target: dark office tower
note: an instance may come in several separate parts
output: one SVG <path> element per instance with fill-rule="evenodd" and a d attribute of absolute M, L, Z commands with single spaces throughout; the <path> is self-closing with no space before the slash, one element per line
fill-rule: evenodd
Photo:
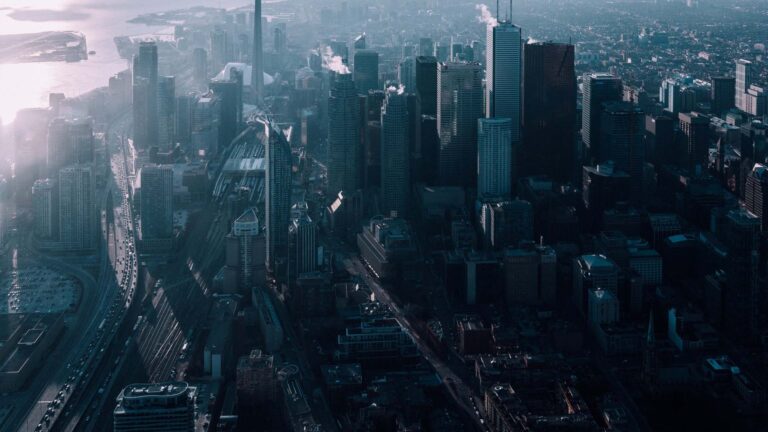
<path fill-rule="evenodd" d="M 589 215 L 588 220 L 592 223 L 591 229 L 598 229 L 601 225 L 602 218 L 604 211 L 614 208 L 618 202 L 626 201 L 630 192 L 630 176 L 623 172 L 616 170 L 612 162 L 608 162 L 595 166 L 583 166 L 583 174 L 582 183 L 583 203 Z"/>
<path fill-rule="evenodd" d="M 168 251 L 173 235 L 173 171 L 171 166 L 165 165 L 147 165 L 141 168 L 140 175 L 140 240 L 141 249 L 145 252 Z"/>
<path fill-rule="evenodd" d="M 439 62 L 447 62 L 451 59 L 449 59 L 450 55 L 450 46 L 441 44 L 437 46 L 435 51 L 435 55 Z"/>
<path fill-rule="evenodd" d="M 367 48 L 367 38 L 365 33 L 364 33 L 354 38 L 353 43 L 353 49 L 356 50 L 363 50 Z"/>
<path fill-rule="evenodd" d="M 281 276 L 287 263 L 289 244 L 289 233 L 291 198 L 291 173 L 292 167 L 291 150 L 282 131 L 269 120 L 260 119 L 258 123 L 259 135 L 263 136 L 266 163 L 265 184 L 266 239 L 267 245 L 266 263 L 269 271 L 274 275 Z"/>
<path fill-rule="evenodd" d="M 238 134 L 242 115 L 242 100 L 240 94 L 240 87 L 237 81 L 226 80 L 228 81 L 212 81 L 209 86 L 211 90 L 220 101 L 220 118 L 218 131 L 219 141 L 219 145 L 226 149 Z"/>
<path fill-rule="evenodd" d="M 643 136 L 644 126 L 644 114 L 640 108 L 629 102 L 610 102 L 604 104 L 601 122 L 601 152 L 598 156 L 599 162 L 613 161 L 615 168 L 626 173 L 631 176 L 631 197 L 633 201 L 641 201 L 643 186 L 643 170 L 645 158 L 645 153 Z"/>
<path fill-rule="evenodd" d="M 709 157 L 709 120 L 706 118 L 694 113 L 679 113 L 679 124 L 682 134 L 683 144 L 681 149 L 683 153 L 684 160 L 682 162 L 683 166 L 690 170 L 691 174 L 703 173 L 707 170 Z"/>
<path fill-rule="evenodd" d="M 91 119 L 66 120 L 62 118 L 56 118 L 51 121 L 48 128 L 47 151 L 48 172 L 54 177 L 62 167 L 75 164 L 87 164 L 93 162 L 94 154 L 94 143 Z"/>
<path fill-rule="evenodd" d="M 175 116 L 175 106 L 176 102 L 175 95 L 175 78 L 164 76 L 159 78 L 158 87 L 158 146 L 160 151 L 168 151 L 172 149 L 174 144 Z"/>
<path fill-rule="evenodd" d="M 262 20 L 262 15 L 261 0 L 254 0 L 254 18 L 253 22 L 254 26 L 253 33 L 253 44 L 252 49 L 253 51 L 251 61 L 252 65 L 251 86 L 254 94 L 259 98 L 261 98 L 263 94 L 263 84 L 264 86 L 263 73 L 264 69 L 263 64 Z"/>
<path fill-rule="evenodd" d="M 477 120 L 482 117 L 482 67 L 476 63 L 440 63 L 438 72 L 437 119 L 440 142 L 439 161 L 439 184 L 446 186 L 455 186 L 472 187 L 476 181 L 477 129 Z"/>
<path fill-rule="evenodd" d="M 381 172 L 381 124 L 378 119 L 377 121 L 368 121 L 366 127 L 365 160 L 365 167 L 364 176 L 365 188 L 368 189 L 380 186 L 381 182 L 380 176 Z"/>
<path fill-rule="evenodd" d="M 195 48 L 192 53 L 193 61 L 193 79 L 196 86 L 201 88 L 208 81 L 208 58 L 207 51 L 202 48 Z"/>
<path fill-rule="evenodd" d="M 418 97 L 414 94 L 406 91 L 407 95 L 408 113 L 408 137 L 410 149 L 410 180 L 411 184 L 423 181 L 422 176 L 422 148 L 421 139 L 422 135 L 421 128 L 421 116 L 422 118 L 420 103 Z"/>
<path fill-rule="evenodd" d="M 236 92 L 235 94 L 236 98 L 235 105 L 237 109 L 236 119 L 237 123 L 237 127 L 238 133 L 243 129 L 244 120 L 243 115 L 243 98 L 244 80 L 243 71 L 235 68 L 230 68 L 230 82 L 236 83 Z"/>
<path fill-rule="evenodd" d="M 78 250 L 90 250 L 96 248 L 96 235 L 98 227 L 94 197 L 94 190 L 92 172 L 90 167 L 78 165 L 64 168 L 59 171 L 59 197 L 58 226 L 60 245 L 62 249 L 70 251 Z"/>
<path fill-rule="evenodd" d="M 409 141 L 407 95 L 395 88 L 391 87 L 387 90 L 387 94 L 381 114 L 381 194 L 380 205 L 382 213 L 389 215 L 395 213 L 397 217 L 408 217 L 410 189 L 410 146 Z"/>
<path fill-rule="evenodd" d="M 419 55 L 424 56 L 431 57 L 435 55 L 435 48 L 433 39 L 429 38 L 420 38 L 419 45 Z"/>
<path fill-rule="evenodd" d="M 274 48 L 275 53 L 281 53 L 285 52 L 287 46 L 287 42 L 286 27 L 285 23 L 280 23 L 280 25 L 276 26 L 273 31 L 274 35 L 274 42 L 273 40 Z"/>
<path fill-rule="evenodd" d="M 354 57 L 354 80 L 358 93 L 365 94 L 370 90 L 375 90 L 379 89 L 379 53 L 369 50 L 360 50 L 355 52 Z"/>
<path fill-rule="evenodd" d="M 328 102 L 328 199 L 335 199 L 339 192 L 343 191 L 349 193 L 361 188 L 360 176 L 361 172 L 359 164 L 362 157 L 361 134 L 359 117 L 360 113 L 360 103 L 351 74 L 339 74 L 333 85 Z"/>
<path fill-rule="evenodd" d="M 408 93 L 416 93 L 416 89 L 415 68 L 415 58 L 411 57 L 407 57 L 402 60 L 398 65 L 398 78 L 399 82 L 403 85 Z"/>
<path fill-rule="evenodd" d="M 712 113 L 717 116 L 721 116 L 725 112 L 735 107 L 736 83 L 735 77 L 714 77 L 712 80 L 711 92 L 712 108 Z"/>
<path fill-rule="evenodd" d="M 582 129 L 581 128 L 583 142 L 587 156 L 590 160 L 595 160 L 599 157 L 600 137 L 601 139 L 600 124 L 604 102 L 622 101 L 622 83 L 619 78 L 609 74 L 601 73 L 586 73 L 583 78 Z"/>
<path fill-rule="evenodd" d="M 193 108 L 195 104 L 195 95 L 183 95 L 176 98 L 175 137 L 175 141 L 185 146 L 189 145 L 191 141 L 192 116 Z"/>
<path fill-rule="evenodd" d="M 507 21 L 501 21 L 494 25 L 487 26 L 486 71 L 486 118 L 511 118 L 511 138 L 514 143 L 519 143 L 521 134 L 522 102 L 521 94 L 523 51 L 521 28 Z"/>
<path fill-rule="evenodd" d="M 556 180 L 565 182 L 574 180 L 576 161 L 575 143 L 576 123 L 576 97 L 577 87 L 574 69 L 574 45 L 545 42 L 524 45 L 523 104 L 523 143 L 519 157 L 522 176 L 545 174 Z"/>
<path fill-rule="evenodd" d="M 422 164 L 420 165 L 421 179 L 419 179 L 429 185 L 436 185 L 439 179 L 438 175 L 440 142 L 438 132 L 437 120 L 435 116 L 429 115 L 421 115 L 421 146 Z"/>
<path fill-rule="evenodd" d="M 140 431 L 147 432 L 175 431 L 180 432 L 191 432 L 195 430 L 195 401 L 196 389 L 185 382 L 167 382 L 165 383 L 143 384 L 131 384 L 124 388 L 118 396 L 113 415 L 113 431 L 118 432 Z"/>
<path fill-rule="evenodd" d="M 141 42 L 138 55 L 133 58 L 133 105 L 134 127 L 134 142 L 137 148 L 144 149 L 154 146 L 158 141 L 158 62 L 157 47 L 154 42 Z"/>
<path fill-rule="evenodd" d="M 759 253 L 759 243 L 761 224 L 760 219 L 746 209 L 739 209 L 730 211 L 726 217 L 721 238 L 727 249 L 727 256 L 725 260 L 725 268 L 727 280 L 726 291 L 724 297 L 724 319 L 726 328 L 731 335 L 736 335 L 740 337 L 756 336 L 761 329 L 760 321 L 761 301 L 760 297 L 761 285 L 758 273 Z"/>
<path fill-rule="evenodd" d="M 656 116 L 647 115 L 645 120 L 646 138 L 646 145 L 651 155 L 651 160 L 657 167 L 663 165 L 673 163 L 675 156 L 674 122 L 672 118 L 666 115 Z"/>
<path fill-rule="evenodd" d="M 436 116 L 437 110 L 436 106 L 437 102 L 437 74 L 438 70 L 436 57 L 431 56 L 420 56 L 416 58 L 415 73 L 415 92 L 420 100 L 423 115 Z"/>
<path fill-rule="evenodd" d="M 768 232 L 768 166 L 757 162 L 752 169 L 746 180 L 745 200 L 746 208 L 760 219 L 762 230 Z"/>
<path fill-rule="evenodd" d="M 374 90 L 367 93 L 366 103 L 367 113 L 367 120 L 372 121 L 380 121 L 381 111 L 384 101 L 386 97 L 386 93 L 382 90 Z"/>

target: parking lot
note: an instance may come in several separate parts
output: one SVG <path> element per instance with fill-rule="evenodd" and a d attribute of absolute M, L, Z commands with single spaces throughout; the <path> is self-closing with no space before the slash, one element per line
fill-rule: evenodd
<path fill-rule="evenodd" d="M 49 268 L 43 267 L 30 267 L 22 269 L 8 271 L 0 277 L 0 314 L 33 313 L 54 313 L 67 311 L 75 308 L 80 297 L 80 284 L 76 279 Z"/>

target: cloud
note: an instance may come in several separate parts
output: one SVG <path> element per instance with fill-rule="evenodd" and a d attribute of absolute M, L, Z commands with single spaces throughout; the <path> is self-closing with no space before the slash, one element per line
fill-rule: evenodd
<path fill-rule="evenodd" d="M 479 10 L 480 14 L 477 18 L 478 22 L 484 23 L 491 26 L 496 26 L 498 23 L 498 21 L 493 15 L 490 11 L 487 5 L 483 4 L 476 4 L 474 9 Z"/>
<path fill-rule="evenodd" d="M 46 21 L 79 21 L 87 19 L 90 15 L 87 13 L 70 10 L 35 9 L 15 9 L 7 15 L 15 20 L 20 21 L 45 22 Z"/>

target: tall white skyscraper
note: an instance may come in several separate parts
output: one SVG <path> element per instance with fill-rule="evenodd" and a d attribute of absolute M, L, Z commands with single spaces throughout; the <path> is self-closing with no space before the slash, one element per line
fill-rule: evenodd
<path fill-rule="evenodd" d="M 744 111 L 748 111 L 747 102 L 748 99 L 747 92 L 754 81 L 754 70 L 750 61 L 741 59 L 736 62 L 736 73 L 735 104 L 737 109 Z"/>
<path fill-rule="evenodd" d="M 391 87 L 387 91 L 381 114 L 381 211 L 388 216 L 395 211 L 398 217 L 407 217 L 409 203 L 410 183 L 410 177 L 407 97 L 402 91 Z"/>
<path fill-rule="evenodd" d="M 94 204 L 94 192 L 91 168 L 77 165 L 64 168 L 59 171 L 59 239 L 63 250 L 90 250 L 96 248 L 96 237 L 97 227 L 96 210 Z"/>
<path fill-rule="evenodd" d="M 477 162 L 478 180 L 477 185 L 478 197 L 511 197 L 511 180 L 513 164 L 513 147 L 511 137 L 511 120 L 507 118 L 478 119 L 478 149 Z"/>
<path fill-rule="evenodd" d="M 488 25 L 487 29 L 486 62 L 486 118 L 511 118 L 511 136 L 513 142 L 519 142 L 521 133 L 522 99 L 521 95 L 522 69 L 522 52 L 523 48 L 521 28 L 504 19 L 493 25 Z"/>

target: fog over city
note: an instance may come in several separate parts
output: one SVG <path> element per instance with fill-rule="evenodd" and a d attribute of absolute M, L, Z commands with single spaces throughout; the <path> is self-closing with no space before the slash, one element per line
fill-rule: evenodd
<path fill-rule="evenodd" d="M 229 431 L 350 432 L 759 431 L 768 423 L 768 5 L 756 0 L 0 0 L 0 431 L 188 432 Z"/>

